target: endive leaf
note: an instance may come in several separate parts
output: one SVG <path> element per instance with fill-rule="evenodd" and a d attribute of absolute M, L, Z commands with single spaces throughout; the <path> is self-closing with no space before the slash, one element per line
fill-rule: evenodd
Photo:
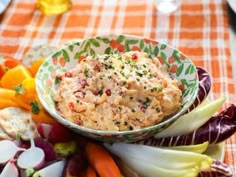
<path fill-rule="evenodd" d="M 135 171 L 138 165 L 140 165 L 144 164 L 153 165 L 157 168 L 161 168 L 167 170 L 183 170 L 199 168 L 200 171 L 209 169 L 211 164 L 212 164 L 212 159 L 206 155 L 201 154 L 192 152 L 164 149 L 142 145 L 138 145 L 121 143 L 116 143 L 112 145 L 106 144 L 105 143 L 106 148 L 123 160 L 126 164 L 137 162 L 137 164 L 133 166 L 130 167 L 134 169 Z"/>
<path fill-rule="evenodd" d="M 155 138 L 161 138 L 166 137 L 183 135 L 189 133 L 190 133 L 197 129 L 207 122 L 217 111 L 222 105 L 225 102 L 226 98 L 224 97 L 222 97 L 218 99 L 214 101 L 213 101 L 206 105 L 201 107 L 198 107 L 187 114 L 184 115 L 179 118 L 172 124 L 166 129 L 159 133 L 155 135 Z"/>
<path fill-rule="evenodd" d="M 209 144 L 208 142 L 205 142 L 201 144 L 191 145 L 186 145 L 178 146 L 162 147 L 162 148 L 174 150 L 188 151 L 197 153 L 201 153 L 205 152 Z"/>

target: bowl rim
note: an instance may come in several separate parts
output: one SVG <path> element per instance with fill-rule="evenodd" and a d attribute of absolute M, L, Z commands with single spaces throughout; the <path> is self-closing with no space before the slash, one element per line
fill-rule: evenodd
<path fill-rule="evenodd" d="M 147 39 L 153 42 L 157 43 L 158 44 L 153 44 L 151 45 L 163 44 L 167 47 L 173 50 L 176 50 L 181 54 L 187 57 L 191 64 L 193 65 L 196 72 L 196 86 L 197 88 L 193 95 L 191 100 L 188 100 L 186 104 L 184 104 L 188 106 L 184 108 L 183 107 L 178 111 L 172 115 L 166 117 L 160 122 L 154 125 L 138 129 L 132 130 L 118 131 L 102 130 L 98 130 L 89 128 L 82 126 L 80 126 L 62 117 L 56 109 L 52 111 L 49 107 L 47 102 L 46 102 L 41 94 L 38 93 L 41 91 L 39 91 L 42 87 L 40 83 L 40 79 L 38 79 L 39 72 L 36 75 L 36 91 L 38 95 L 39 99 L 43 106 L 52 117 L 61 123 L 65 126 L 70 126 L 70 128 L 74 129 L 78 129 L 80 132 L 96 134 L 103 135 L 121 135 L 138 133 L 163 127 L 170 124 L 175 120 L 186 112 L 194 102 L 198 94 L 199 86 L 199 78 L 197 72 L 197 67 L 192 61 L 189 57 L 176 48 L 165 43 L 155 40 L 141 36 L 125 34 L 110 34 L 106 35 L 98 35 L 90 37 L 83 39 L 77 39 L 71 40 L 69 41 L 58 49 L 54 51 L 51 55 L 49 55 L 43 63 L 47 62 L 55 53 L 64 49 L 67 49 L 69 45 L 73 45 L 78 42 L 80 43 L 85 41 L 99 37 L 103 37 L 112 38 L 120 36 L 120 35 L 131 38 L 143 39 Z M 43 67 L 42 63 L 38 71 Z"/>

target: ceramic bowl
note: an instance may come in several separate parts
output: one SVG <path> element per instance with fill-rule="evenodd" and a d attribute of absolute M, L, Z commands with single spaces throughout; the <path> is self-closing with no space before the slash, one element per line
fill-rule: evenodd
<path fill-rule="evenodd" d="M 154 135 L 159 132 L 160 132 L 176 120 L 183 114 L 184 114 L 194 101 L 197 95 L 199 82 L 196 67 L 189 58 L 178 50 L 172 47 L 162 43 L 141 37 L 126 35 L 109 35 L 107 36 L 99 36 L 87 39 L 70 42 L 47 58 L 45 62 L 41 66 L 36 76 L 36 88 L 40 101 L 48 112 L 60 123 L 78 133 L 94 139 L 109 142 L 131 142 L 147 138 Z M 175 78 L 180 82 L 183 94 L 182 107 L 175 114 L 170 117 L 166 118 L 161 122 L 155 125 L 137 130 L 121 131 L 104 131 L 91 129 L 77 125 L 63 118 L 57 110 L 53 99 L 52 98 L 53 93 L 57 84 L 56 74 L 60 72 L 65 72 L 71 69 L 77 65 L 81 59 L 89 55 L 101 54 L 120 53 L 129 51 L 136 50 L 145 52 L 152 56 L 157 56 L 161 63 L 167 67 L 171 76 Z"/>

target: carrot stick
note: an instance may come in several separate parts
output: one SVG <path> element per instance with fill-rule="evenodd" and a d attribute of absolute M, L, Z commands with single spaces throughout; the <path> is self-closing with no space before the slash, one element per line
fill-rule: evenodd
<path fill-rule="evenodd" d="M 88 168 L 86 170 L 85 177 L 97 177 L 96 172 L 97 171 L 93 170 L 95 169 L 90 166 L 88 166 Z"/>
<path fill-rule="evenodd" d="M 100 177 L 120 177 L 121 175 L 120 171 L 118 167 L 109 153 L 101 146 L 97 144 L 90 142 L 88 142 L 85 149 L 88 160 L 91 165 L 97 172 Z"/>

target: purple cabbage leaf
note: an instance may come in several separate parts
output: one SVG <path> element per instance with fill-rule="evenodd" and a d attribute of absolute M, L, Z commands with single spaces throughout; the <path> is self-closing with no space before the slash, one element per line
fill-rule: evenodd
<path fill-rule="evenodd" d="M 203 171 L 199 173 L 198 177 L 231 177 L 233 176 L 232 171 L 229 166 L 218 160 L 213 160 L 213 162 L 211 166 L 211 169 L 208 171 Z"/>
<path fill-rule="evenodd" d="M 211 144 L 216 144 L 224 141 L 227 139 L 236 132 L 236 105 L 232 105 L 220 113 L 218 115 L 214 116 L 202 126 L 196 130 L 188 134 L 184 135 L 176 136 L 161 138 L 157 138 L 153 137 L 135 142 L 133 143 L 140 144 L 141 144 L 153 146 L 171 146 L 190 145 L 199 144 L 203 143 L 207 141 Z"/>
<path fill-rule="evenodd" d="M 198 76 L 199 80 L 199 88 L 197 96 L 194 102 L 188 110 L 187 112 L 189 112 L 195 108 L 200 104 L 201 104 L 204 99 L 205 101 L 205 99 L 208 95 L 210 91 L 211 87 L 211 79 L 209 73 L 205 70 L 203 68 L 197 67 Z"/>

